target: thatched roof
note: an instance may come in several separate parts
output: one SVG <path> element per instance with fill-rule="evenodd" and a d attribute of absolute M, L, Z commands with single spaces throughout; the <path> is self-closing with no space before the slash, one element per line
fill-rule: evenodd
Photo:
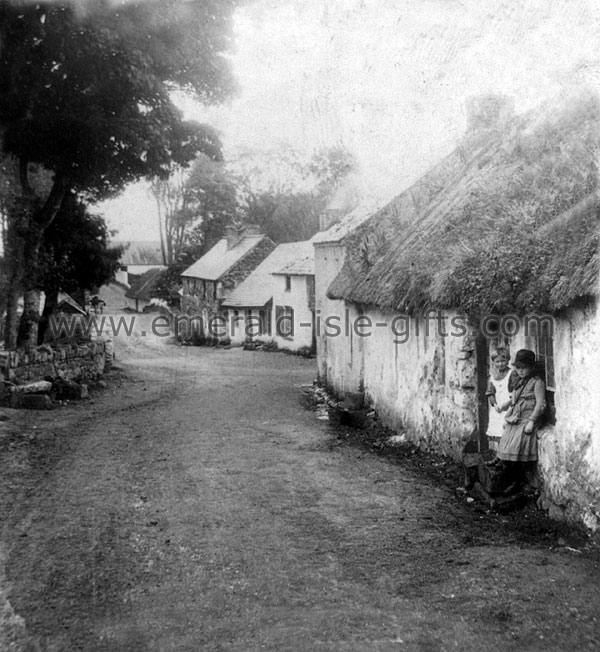
<path fill-rule="evenodd" d="M 415 184 L 358 227 L 346 240 L 347 250 L 345 265 L 329 289 L 329 296 L 398 311 L 414 312 L 428 308 L 455 308 L 471 314 L 494 312 L 558 311 L 597 294 L 599 201 L 598 190 L 598 158 L 600 150 L 600 99 L 588 92 L 547 105 L 517 118 L 500 131 L 490 130 L 471 135 L 453 152 Z"/>

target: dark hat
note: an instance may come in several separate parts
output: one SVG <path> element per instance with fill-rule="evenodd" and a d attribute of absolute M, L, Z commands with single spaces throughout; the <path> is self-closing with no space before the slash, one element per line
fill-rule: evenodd
<path fill-rule="evenodd" d="M 515 359 L 513 365 L 515 367 L 531 367 L 535 366 L 536 362 L 536 357 L 534 352 L 530 350 L 526 349 L 521 349 L 516 352 Z"/>

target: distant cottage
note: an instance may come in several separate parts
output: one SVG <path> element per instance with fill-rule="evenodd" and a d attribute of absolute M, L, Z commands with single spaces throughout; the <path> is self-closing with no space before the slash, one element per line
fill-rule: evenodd
<path fill-rule="evenodd" d="M 181 274 L 182 282 L 181 309 L 186 315 L 197 317 L 204 330 L 211 317 L 222 314 L 221 307 L 222 303 L 240 283 L 244 281 L 259 264 L 275 249 L 275 245 L 271 239 L 259 233 L 259 228 L 251 224 L 239 229 L 234 226 L 227 227 L 226 236 L 220 240 L 203 256 Z"/>
<path fill-rule="evenodd" d="M 314 323 L 314 256 L 312 241 L 279 244 L 270 254 L 222 303 L 228 323 L 228 332 L 233 342 L 241 343 L 247 340 L 257 340 L 276 343 L 279 348 L 295 351 L 304 348 L 315 348 Z"/>
<path fill-rule="evenodd" d="M 485 392 L 490 350 L 499 345 L 535 350 L 556 404 L 557 423 L 540 432 L 539 469 L 543 485 L 542 502 L 556 516 L 579 519 L 593 529 L 600 527 L 600 320 L 598 309 L 598 229 L 600 222 L 598 155 L 600 148 L 600 100 L 593 94 L 565 98 L 513 119 L 506 101 L 482 103 L 485 115 L 477 117 L 477 104 L 470 106 L 470 130 L 458 147 L 422 178 L 382 208 L 367 215 L 359 209 L 315 238 L 316 293 L 321 325 L 318 335 L 318 367 L 320 379 L 338 393 L 361 390 L 389 427 L 406 428 L 407 436 L 421 445 L 457 456 L 466 440 L 476 428 L 484 447 L 488 413 Z"/>
<path fill-rule="evenodd" d="M 116 280 L 129 288 L 143 274 L 152 269 L 166 269 L 163 259 L 160 242 L 156 241 L 118 241 L 113 244 L 124 248 L 123 252 L 119 261 L 119 266 L 116 275 Z"/>
<path fill-rule="evenodd" d="M 137 312 L 142 312 L 151 305 L 152 299 L 157 298 L 157 283 L 161 276 L 163 271 L 161 268 L 151 268 L 135 280 L 125 295 L 125 301 L 126 307 L 134 310 Z"/>

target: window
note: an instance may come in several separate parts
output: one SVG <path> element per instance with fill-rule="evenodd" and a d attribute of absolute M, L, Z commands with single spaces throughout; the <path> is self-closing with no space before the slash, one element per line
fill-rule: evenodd
<path fill-rule="evenodd" d="M 536 348 L 535 353 L 540 365 L 544 372 L 547 389 L 553 392 L 555 391 L 555 373 L 554 362 L 553 339 L 552 334 L 543 329 L 542 332 L 535 337 Z"/>
<path fill-rule="evenodd" d="M 264 309 L 259 311 L 260 331 L 260 335 L 271 335 L 271 310 Z"/>
<path fill-rule="evenodd" d="M 309 308 L 314 308 L 315 304 L 315 277 L 311 275 L 306 277 L 307 294 L 308 304 Z"/>
<path fill-rule="evenodd" d="M 285 291 L 291 291 L 291 276 L 289 275 L 285 275 Z"/>
<path fill-rule="evenodd" d="M 293 338 L 294 332 L 294 311 L 292 307 L 288 306 L 276 306 L 276 335 L 289 339 Z"/>

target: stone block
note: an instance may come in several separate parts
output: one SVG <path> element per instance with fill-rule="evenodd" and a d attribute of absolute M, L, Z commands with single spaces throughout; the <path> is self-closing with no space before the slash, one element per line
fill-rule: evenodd
<path fill-rule="evenodd" d="M 346 392 L 343 405 L 344 409 L 352 411 L 359 410 L 363 408 L 364 402 L 364 394 L 360 392 Z"/>
<path fill-rule="evenodd" d="M 50 391 L 52 387 L 52 383 L 43 380 L 20 385 L 11 387 L 11 392 L 14 393 L 30 394 L 37 393 L 45 393 Z"/>
<path fill-rule="evenodd" d="M 48 410 L 53 408 L 53 402 L 48 394 L 34 394 L 12 393 L 10 399 L 10 407 L 18 409 Z"/>
<path fill-rule="evenodd" d="M 80 400 L 89 396 L 88 387 L 87 385 L 81 384 L 71 380 L 65 380 L 59 379 L 52 384 L 52 391 L 57 400 Z"/>

